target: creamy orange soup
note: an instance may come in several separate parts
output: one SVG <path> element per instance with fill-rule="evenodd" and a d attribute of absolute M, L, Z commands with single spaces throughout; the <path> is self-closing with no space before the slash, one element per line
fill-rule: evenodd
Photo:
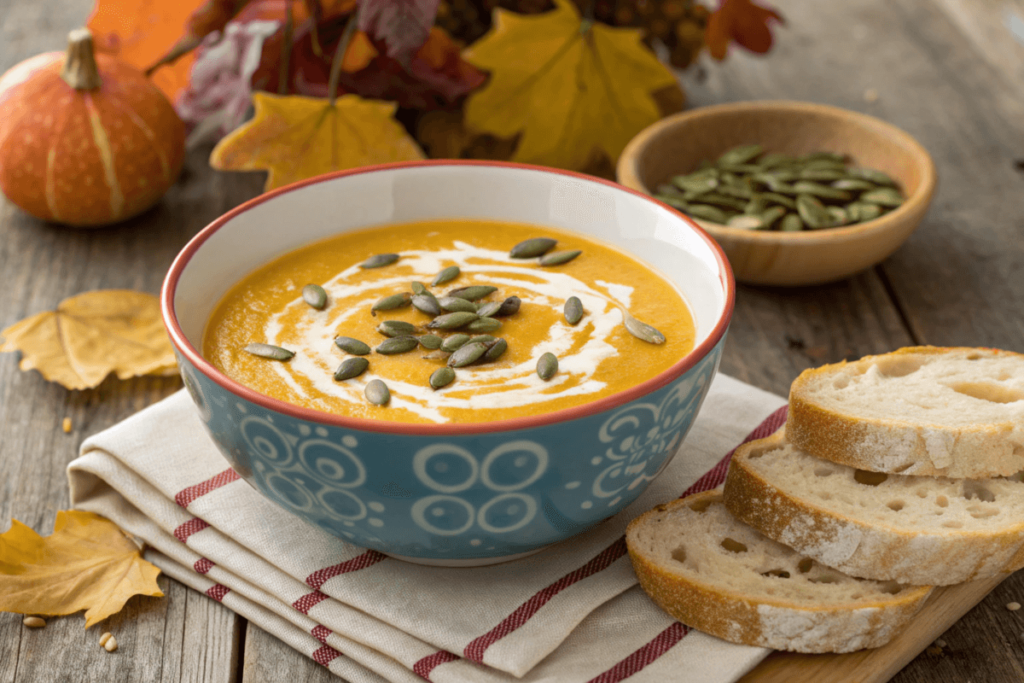
<path fill-rule="evenodd" d="M 348 416 L 398 422 L 439 423 L 481 422 L 547 413 L 591 402 L 649 380 L 679 361 L 694 347 L 694 322 L 680 292 L 658 272 L 615 247 L 571 233 L 538 226 L 476 220 L 444 220 L 385 226 L 342 234 L 293 251 L 258 269 L 233 287 L 216 308 L 204 333 L 203 355 L 229 377 L 261 393 L 295 405 Z M 410 290 L 412 281 L 423 283 L 439 299 L 455 288 L 488 284 L 499 289 L 476 304 L 518 296 L 522 302 L 518 313 L 500 318 L 501 328 L 487 334 L 507 341 L 508 350 L 495 361 L 455 369 L 455 381 L 436 391 L 428 383 L 432 372 L 446 365 L 447 354 L 422 348 L 396 355 L 368 354 L 369 370 L 351 380 L 335 381 L 334 370 L 350 356 L 333 343 L 337 335 L 359 339 L 374 349 L 387 338 L 375 329 L 384 320 L 400 320 L 417 326 L 416 335 L 434 334 L 446 338 L 466 331 L 426 329 L 433 317 L 410 306 L 371 315 L 371 307 L 383 297 Z M 534 236 L 558 239 L 555 251 L 582 249 L 582 255 L 562 265 L 541 268 L 537 259 L 512 259 L 508 253 L 513 246 Z M 664 344 L 645 343 L 627 332 L 620 307 L 664 333 Z M 284 363 L 245 352 L 250 343 L 268 343 L 296 353 Z M 363 392 L 372 379 L 384 380 L 391 393 L 386 406 L 370 404 Z M 326 308 L 317 311 L 301 297 L 304 285 L 320 284 L 328 295 Z M 557 373 L 546 382 L 537 375 L 537 360 L 547 351 L 558 358 Z M 584 316 L 575 326 L 567 322 L 563 311 L 566 300 L 575 295 L 583 302 Z M 382 253 L 399 253 L 399 261 L 380 268 L 360 268 L 367 258 Z M 456 279 L 436 287 L 430 284 L 439 271 L 454 264 L 462 271 Z"/>

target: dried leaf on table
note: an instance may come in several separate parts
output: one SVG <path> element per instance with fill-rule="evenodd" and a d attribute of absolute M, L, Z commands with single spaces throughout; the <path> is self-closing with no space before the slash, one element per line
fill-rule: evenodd
<path fill-rule="evenodd" d="M 58 511 L 52 536 L 42 537 L 29 527 L 14 519 L 9 531 L 0 536 L 0 611 L 37 615 L 67 615 L 85 609 L 86 629 L 120 610 L 133 595 L 163 597 L 156 580 L 160 570 L 142 558 L 140 548 L 113 523 L 93 513 L 73 510 Z"/>
<path fill-rule="evenodd" d="M 727 56 L 729 42 L 733 41 L 750 51 L 761 54 L 768 52 L 772 46 L 771 21 L 784 22 L 783 17 L 772 8 L 759 6 L 750 0 L 721 0 L 718 9 L 710 15 L 705 31 L 705 41 L 713 58 L 721 60 Z"/>
<path fill-rule="evenodd" d="M 422 151 L 399 123 L 392 118 L 397 106 L 393 103 L 364 100 L 354 95 L 343 95 L 333 104 L 326 100 L 297 96 L 278 96 L 259 92 L 254 94 L 255 114 L 251 120 L 222 140 L 214 149 L 210 158 L 211 165 L 218 170 L 269 170 L 265 191 L 316 175 L 360 166 L 423 158 Z"/>
<path fill-rule="evenodd" d="M 568 0 L 556 0 L 556 10 L 538 15 L 525 16 L 496 9 L 494 28 L 463 55 L 473 65 L 491 72 L 490 81 L 470 96 L 466 104 L 466 127 L 506 139 L 522 133 L 513 160 L 579 170 L 593 163 L 596 154 L 605 154 L 613 163 L 634 134 L 660 118 L 660 111 L 651 93 L 676 84 L 675 76 L 643 45 L 641 32 L 634 29 L 618 29 L 582 20 L 574 4 Z"/>
<path fill-rule="evenodd" d="M 436 18 L 439 0 L 362 0 L 359 15 L 359 29 L 372 39 L 382 41 L 386 47 L 387 56 L 405 65 L 409 64 L 413 56 L 426 41 Z"/>
<path fill-rule="evenodd" d="M 21 351 L 20 370 L 37 369 L 45 379 L 59 383 L 70 389 L 84 389 L 98 386 L 112 371 L 121 379 L 148 374 L 168 375 L 175 366 L 174 353 L 161 320 L 159 300 L 150 294 L 126 290 L 99 290 L 80 294 L 62 301 L 55 310 L 37 314 L 19 322 L 0 332 L 0 352 Z"/>

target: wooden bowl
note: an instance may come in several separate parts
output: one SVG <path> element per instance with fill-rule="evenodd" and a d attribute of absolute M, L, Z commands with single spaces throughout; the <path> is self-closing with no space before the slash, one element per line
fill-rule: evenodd
<path fill-rule="evenodd" d="M 854 164 L 883 171 L 898 182 L 907 199 L 900 207 L 874 220 L 845 227 L 797 232 L 753 231 L 697 220 L 722 246 L 731 263 L 737 280 L 751 284 L 792 286 L 818 284 L 848 277 L 885 259 L 905 241 L 923 218 L 935 189 L 937 177 L 934 163 L 927 151 L 907 133 L 877 118 L 830 106 L 792 101 L 756 101 L 705 107 L 667 117 L 643 130 L 627 145 L 617 165 L 617 179 L 622 185 L 648 194 L 675 175 L 693 171 L 703 159 L 714 160 L 725 151 L 740 144 L 761 143 L 766 151 L 793 154 L 828 151 L 848 154 Z"/>

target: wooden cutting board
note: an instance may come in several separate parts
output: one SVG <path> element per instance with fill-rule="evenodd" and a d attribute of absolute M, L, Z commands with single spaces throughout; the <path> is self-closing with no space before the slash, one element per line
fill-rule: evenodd
<path fill-rule="evenodd" d="M 778 652 L 771 654 L 754 669 L 741 679 L 738 683 L 885 683 L 923 650 L 928 647 L 955 622 L 984 598 L 1009 575 L 936 589 L 906 630 L 884 647 L 845 654 L 805 654 Z"/>

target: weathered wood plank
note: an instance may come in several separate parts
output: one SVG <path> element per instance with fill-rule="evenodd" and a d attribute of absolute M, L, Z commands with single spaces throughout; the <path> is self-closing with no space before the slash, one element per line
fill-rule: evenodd
<path fill-rule="evenodd" d="M 327 669 L 301 654 L 272 635 L 250 622 L 246 631 L 246 648 L 242 679 L 241 683 L 267 683 L 283 681 L 290 683 L 337 683 L 343 680 L 334 675 Z"/>

